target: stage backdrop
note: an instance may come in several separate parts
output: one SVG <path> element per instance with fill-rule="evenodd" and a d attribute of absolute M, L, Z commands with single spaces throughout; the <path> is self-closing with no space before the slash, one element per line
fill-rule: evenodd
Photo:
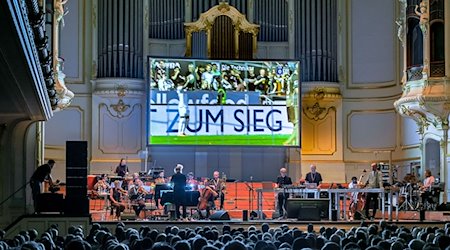
<path fill-rule="evenodd" d="M 202 60 L 167 58 L 149 58 L 149 64 L 148 125 L 148 145 L 212 145 L 243 146 L 287 146 L 300 147 L 300 121 L 299 114 L 300 106 L 299 97 L 301 88 L 299 78 L 299 61 L 244 61 Z"/>

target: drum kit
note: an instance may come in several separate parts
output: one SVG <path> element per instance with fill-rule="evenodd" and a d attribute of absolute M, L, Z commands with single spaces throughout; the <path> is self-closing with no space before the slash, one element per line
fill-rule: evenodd
<path fill-rule="evenodd" d="M 394 204 L 397 204 L 398 210 L 410 211 L 419 209 L 421 205 L 421 197 L 424 193 L 421 189 L 422 183 L 415 176 L 411 174 L 407 174 L 402 182 L 396 182 L 393 186 L 399 189 L 398 195 L 394 197 Z"/>

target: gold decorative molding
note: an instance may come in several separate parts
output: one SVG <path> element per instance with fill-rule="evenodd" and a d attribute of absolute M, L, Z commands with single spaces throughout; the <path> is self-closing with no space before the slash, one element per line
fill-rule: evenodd
<path fill-rule="evenodd" d="M 406 106 L 402 105 L 400 109 L 401 114 L 403 114 L 409 117 L 415 121 L 418 127 L 418 131 L 417 132 L 421 135 L 423 135 L 426 129 L 428 129 L 430 122 L 427 118 L 425 114 L 421 112 L 416 110 L 408 109 Z"/>
<path fill-rule="evenodd" d="M 122 99 L 119 99 L 118 103 L 116 104 L 110 104 L 109 106 L 105 103 L 100 103 L 99 105 L 100 109 L 101 107 L 105 107 L 108 114 L 112 117 L 120 119 L 129 117 L 133 112 L 136 106 L 139 106 L 139 104 L 134 104 L 131 108 L 131 105 L 127 104 L 124 103 Z"/>
<path fill-rule="evenodd" d="M 336 110 L 335 106 L 328 107 L 321 105 L 321 101 L 323 103 L 325 99 L 331 99 L 340 98 L 340 93 L 335 91 L 337 90 L 334 88 L 321 87 L 317 87 L 305 95 L 304 100 L 307 100 L 308 98 L 312 98 L 316 101 L 312 104 L 307 105 L 308 101 L 304 101 L 302 111 L 303 113 L 308 119 L 317 121 L 325 119 L 326 117 L 332 109 Z"/>
<path fill-rule="evenodd" d="M 407 1 L 405 0 L 399 0 L 399 15 L 395 22 L 397 25 L 397 36 L 400 42 L 402 47 L 406 46 L 405 45 L 406 37 L 406 15 Z"/>
<path fill-rule="evenodd" d="M 229 17 L 232 21 L 235 30 L 234 35 L 234 41 L 237 42 L 237 47 L 235 47 L 235 57 L 238 58 L 239 44 L 239 33 L 241 32 L 248 33 L 252 34 L 253 42 L 253 56 L 255 56 L 257 51 L 256 47 L 257 43 L 257 35 L 259 31 L 259 25 L 253 24 L 248 21 L 245 15 L 239 12 L 235 7 L 231 6 L 226 2 L 222 1 L 220 4 L 213 7 L 207 11 L 201 14 L 199 18 L 196 22 L 185 23 L 186 41 L 186 50 L 185 55 L 188 57 L 192 56 L 192 33 L 195 32 L 205 31 L 207 36 L 207 57 L 210 58 L 211 56 L 211 34 L 211 30 L 216 18 L 220 16 L 225 16 Z"/>

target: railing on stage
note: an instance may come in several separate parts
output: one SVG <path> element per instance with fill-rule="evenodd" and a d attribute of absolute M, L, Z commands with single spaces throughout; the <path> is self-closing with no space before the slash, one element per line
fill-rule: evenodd
<path fill-rule="evenodd" d="M 347 204 L 346 206 L 347 197 L 350 197 L 352 192 L 373 193 L 379 193 L 381 197 L 381 206 L 382 218 L 385 219 L 386 205 L 388 208 L 388 220 L 392 222 L 392 215 L 394 204 L 394 196 L 398 194 L 398 190 L 392 189 L 381 189 L 379 188 L 367 189 L 311 189 L 290 187 L 283 189 L 256 189 L 257 193 L 257 212 L 260 219 L 262 214 L 263 200 L 263 194 L 268 192 L 276 194 L 283 192 L 295 195 L 301 198 L 320 199 L 320 192 L 327 192 L 330 200 L 329 204 L 328 215 L 329 220 L 333 220 L 332 214 L 335 209 L 337 213 L 337 220 L 347 220 Z M 395 211 L 395 218 L 398 222 L 398 207 Z M 344 202 L 342 204 L 342 210 L 340 203 L 341 197 Z M 342 217 L 340 216 L 341 212 L 344 213 Z M 385 194 L 387 194 L 387 204 Z M 312 196 L 308 196 L 308 194 L 313 194 Z"/>
<path fill-rule="evenodd" d="M 379 188 L 363 189 L 358 188 L 356 189 L 328 189 L 331 198 L 334 193 L 334 208 L 337 210 L 337 220 L 341 219 L 340 215 L 341 211 L 340 204 L 340 198 L 342 197 L 344 201 L 346 201 L 348 196 L 355 192 L 368 193 L 379 193 L 381 197 L 381 203 L 382 219 L 386 219 L 386 213 L 385 215 L 386 208 L 386 204 L 388 208 L 388 220 L 392 222 L 392 213 L 394 204 L 393 203 L 394 194 L 398 194 L 398 191 L 393 189 L 383 189 Z M 344 202 L 343 201 L 342 210 L 343 214 L 342 219 L 347 220 L 346 202 Z M 333 205 L 331 202 L 330 204 L 329 211 L 330 221 L 332 216 Z M 398 207 L 395 211 L 395 218 L 398 222 Z M 387 197 L 388 203 L 386 203 L 386 193 Z"/>
<path fill-rule="evenodd" d="M 262 212 L 263 204 L 263 193 L 274 193 L 275 196 L 279 193 L 283 193 L 290 194 L 290 197 L 294 195 L 299 198 L 305 198 L 319 199 L 320 197 L 320 193 L 323 192 L 327 192 L 327 189 L 309 189 L 302 186 L 287 186 L 289 187 L 281 188 L 270 189 L 268 188 L 262 188 L 256 189 L 257 195 L 257 210 L 258 218 L 262 218 L 263 210 Z M 308 195 L 311 194 L 313 195 Z"/>

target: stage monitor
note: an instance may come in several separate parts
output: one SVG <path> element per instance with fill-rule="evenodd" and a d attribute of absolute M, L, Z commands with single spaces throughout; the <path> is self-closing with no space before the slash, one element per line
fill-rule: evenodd
<path fill-rule="evenodd" d="M 301 89 L 299 77 L 300 65 L 298 61 L 259 61 L 213 60 L 162 58 L 154 58 L 148 57 L 149 86 L 148 99 L 148 145 L 215 145 L 238 146 L 283 146 L 300 147 L 300 103 Z"/>
<path fill-rule="evenodd" d="M 298 213 L 301 213 L 304 211 L 310 211 L 310 209 L 315 209 L 321 211 L 317 214 L 319 215 L 321 219 L 328 219 L 329 215 L 329 199 L 322 199 L 324 198 L 317 199 L 313 199 L 289 198 L 286 205 L 287 215 L 288 218 L 295 218 L 297 219 L 303 216 L 302 215 Z"/>

